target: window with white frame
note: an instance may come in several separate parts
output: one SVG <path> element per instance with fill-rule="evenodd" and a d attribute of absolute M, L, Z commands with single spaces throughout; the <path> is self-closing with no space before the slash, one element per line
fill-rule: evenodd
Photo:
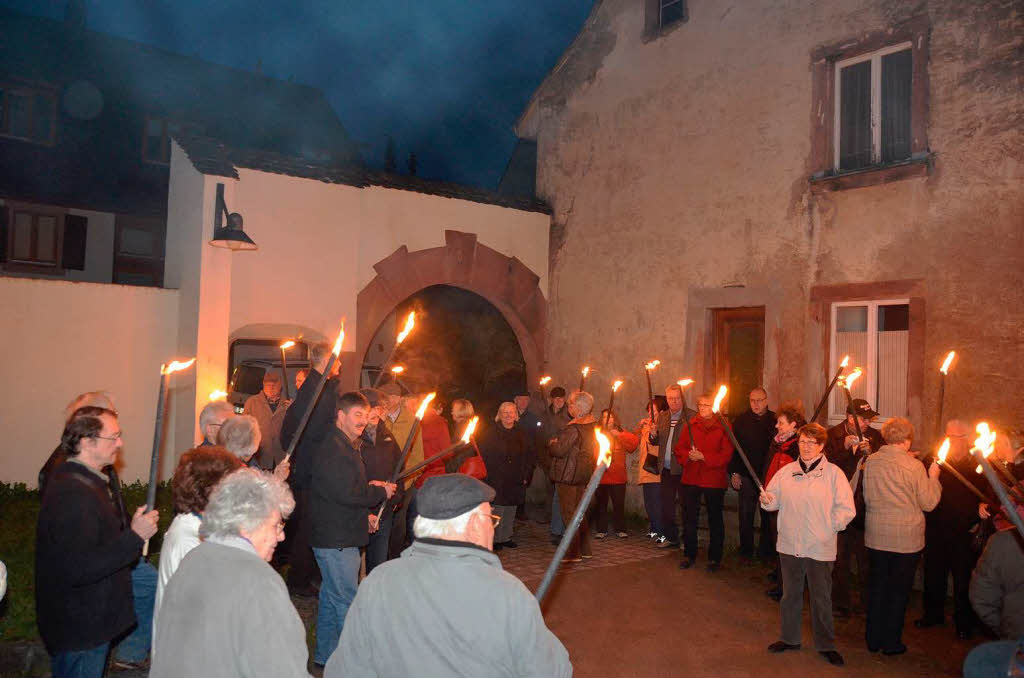
<path fill-rule="evenodd" d="M 835 95 L 833 137 L 835 163 L 833 168 L 838 172 L 849 171 L 911 159 L 911 120 L 913 81 L 912 43 L 906 42 L 835 62 Z"/>
<path fill-rule="evenodd" d="M 864 398 L 880 415 L 879 420 L 908 415 L 907 389 L 909 362 L 909 299 L 871 301 L 839 302 L 833 304 L 831 310 L 831 374 L 835 374 L 844 356 L 850 356 L 849 368 L 861 367 L 864 373 L 854 384 L 851 392 L 852 398 Z M 837 387 L 832 393 L 829 410 L 829 421 L 835 424 L 844 418 L 847 404 L 843 390 Z"/>

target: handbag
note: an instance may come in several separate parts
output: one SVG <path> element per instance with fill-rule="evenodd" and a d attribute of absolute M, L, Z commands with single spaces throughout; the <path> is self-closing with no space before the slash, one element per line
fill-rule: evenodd
<path fill-rule="evenodd" d="M 658 475 L 660 473 L 659 466 L 659 455 L 651 453 L 648 449 L 643 462 L 643 470 L 654 475 Z"/>

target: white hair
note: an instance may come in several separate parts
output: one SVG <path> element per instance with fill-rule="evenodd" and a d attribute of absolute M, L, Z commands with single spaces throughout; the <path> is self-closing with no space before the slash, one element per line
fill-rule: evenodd
<path fill-rule="evenodd" d="M 258 449 L 261 441 L 261 432 L 256 419 L 250 415 L 237 415 L 227 420 L 221 427 L 217 439 L 217 443 L 245 462 L 254 455 Z"/>
<path fill-rule="evenodd" d="M 577 412 L 577 416 L 581 417 L 591 413 L 593 409 L 594 399 L 590 393 L 583 391 L 574 391 L 569 397 L 569 401 L 575 405 Z"/>
<path fill-rule="evenodd" d="M 201 411 L 199 417 L 199 425 L 200 431 L 205 437 L 207 425 L 217 423 L 222 423 L 234 414 L 234 409 L 232 405 L 224 400 L 215 400 L 207 403 Z"/>
<path fill-rule="evenodd" d="M 445 538 L 464 537 L 471 515 L 479 510 L 479 506 L 469 511 L 449 519 L 432 519 L 421 516 L 416 517 L 413 524 L 413 533 L 416 538 Z"/>
<path fill-rule="evenodd" d="M 512 402 L 507 401 L 500 404 L 497 413 L 495 417 L 495 422 L 500 422 L 501 418 L 501 410 L 507 406 L 511 408 L 515 414 L 515 420 L 518 421 L 519 419 L 519 414 L 517 406 Z"/>
<path fill-rule="evenodd" d="M 100 407 L 117 412 L 112 399 L 109 393 L 102 391 L 93 391 L 80 394 L 67 405 L 64 410 L 64 419 L 65 423 L 69 421 L 77 410 L 83 407 Z"/>
<path fill-rule="evenodd" d="M 276 509 L 285 520 L 294 509 L 295 502 L 291 492 L 285 483 L 272 474 L 245 467 L 230 474 L 220 481 L 211 494 L 203 515 L 199 531 L 200 537 L 238 535 L 244 532 L 251 533 L 266 521 Z"/>

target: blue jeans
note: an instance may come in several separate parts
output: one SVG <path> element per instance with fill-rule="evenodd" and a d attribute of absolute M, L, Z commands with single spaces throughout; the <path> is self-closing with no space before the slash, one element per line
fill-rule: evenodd
<path fill-rule="evenodd" d="M 61 652 L 57 653 L 51 657 L 51 669 L 53 678 L 102 678 L 105 673 L 108 653 L 110 648 L 110 643 L 106 643 L 88 650 Z"/>
<path fill-rule="evenodd" d="M 356 593 L 360 563 L 360 552 L 358 547 L 349 547 L 342 549 L 313 548 L 314 554 L 322 575 L 322 583 L 319 595 L 314 663 L 325 665 L 337 646 L 348 610 Z"/>
<path fill-rule="evenodd" d="M 649 518 L 650 527 L 649 531 L 658 535 L 664 534 L 662 526 L 660 490 L 660 482 L 648 482 L 641 485 L 642 488 L 645 510 Z"/>
<path fill-rule="evenodd" d="M 368 576 L 373 569 L 388 560 L 389 545 L 395 513 L 389 506 L 381 517 L 378 531 L 370 535 L 368 545 L 366 549 L 366 573 Z"/>
<path fill-rule="evenodd" d="M 552 513 L 550 528 L 550 532 L 552 536 L 561 537 L 566 529 L 561 515 L 559 499 L 557 490 L 553 488 Z"/>
<path fill-rule="evenodd" d="M 118 660 L 136 663 L 144 661 L 149 652 L 151 645 L 153 618 L 158 577 L 158 571 L 144 559 L 140 559 L 131 571 L 134 608 L 137 624 L 133 631 L 119 642 L 114 648 L 114 657 Z"/>

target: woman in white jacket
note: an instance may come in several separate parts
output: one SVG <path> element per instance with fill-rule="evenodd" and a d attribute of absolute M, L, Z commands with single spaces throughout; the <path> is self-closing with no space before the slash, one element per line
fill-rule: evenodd
<path fill-rule="evenodd" d="M 812 422 L 799 430 L 799 458 L 778 471 L 760 497 L 761 506 L 768 511 L 779 511 L 777 549 L 780 557 L 783 592 L 781 603 L 781 639 L 768 647 L 769 651 L 776 653 L 800 648 L 804 584 L 805 576 L 809 586 L 812 626 L 816 650 L 833 665 L 842 665 L 844 661 L 834 642 L 831 594 L 831 576 L 837 549 L 837 535 L 853 518 L 856 512 L 851 487 L 842 470 L 827 460 L 823 454 L 828 432 L 821 426 Z"/>

